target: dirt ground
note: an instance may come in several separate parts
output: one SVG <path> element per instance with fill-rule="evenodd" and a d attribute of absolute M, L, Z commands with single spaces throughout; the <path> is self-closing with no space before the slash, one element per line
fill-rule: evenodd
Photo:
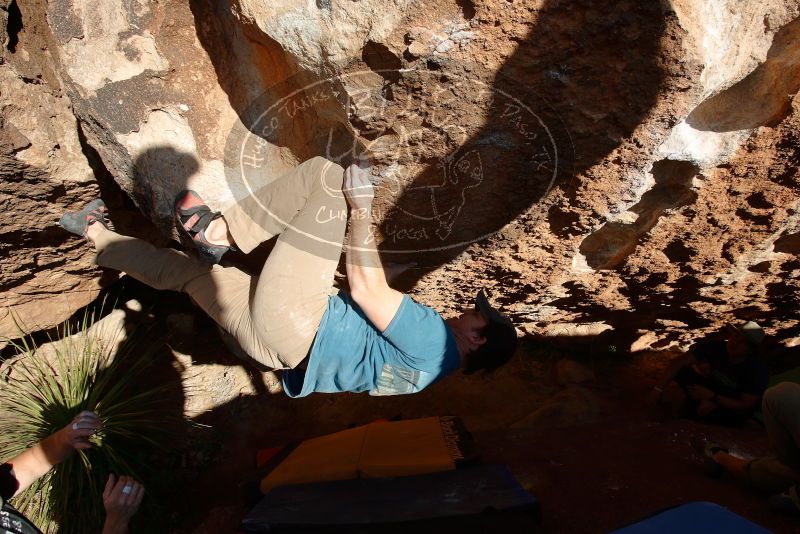
<path fill-rule="evenodd" d="M 176 533 L 233 533 L 247 510 L 240 485 L 253 472 L 255 451 L 364 424 L 378 418 L 458 415 L 473 433 L 484 461 L 508 465 L 526 489 L 541 500 L 545 532 L 604 532 L 664 508 L 693 500 L 715 501 L 777 532 L 800 531 L 799 523 L 771 515 L 763 498 L 729 482 L 706 480 L 687 442 L 693 434 L 706 434 L 751 455 L 763 453 L 767 446 L 763 430 L 756 426 L 734 431 L 707 427 L 684 421 L 657 422 L 643 405 L 644 391 L 669 358 L 666 352 L 626 354 L 627 346 L 669 347 L 684 342 L 688 332 L 709 331 L 728 318 L 763 320 L 768 330 L 787 340 L 800 332 L 795 295 L 798 266 L 793 217 L 797 188 L 798 97 L 786 105 L 787 118 L 760 129 L 727 164 L 702 171 L 685 162 L 653 161 L 653 155 L 676 123 L 693 109 L 703 68 L 676 13 L 657 2 L 465 1 L 412 6 L 408 22 L 389 38 L 405 50 L 408 28 L 450 20 L 481 32 L 475 47 L 454 47 L 449 60 L 425 63 L 448 88 L 453 80 L 474 79 L 532 103 L 553 139 L 558 171 L 531 175 L 530 155 L 493 141 L 507 136 L 501 100 L 487 106 L 477 90 L 457 94 L 447 121 L 469 132 L 469 141 L 458 149 L 492 146 L 483 156 L 498 190 L 474 190 L 460 241 L 503 228 L 491 241 L 414 256 L 420 263 L 408 284 L 425 303 L 450 311 L 469 301 L 477 280 L 502 290 L 502 303 L 526 335 L 513 362 L 490 377 L 456 374 L 416 395 L 388 398 L 343 394 L 292 400 L 275 391 L 275 380 L 234 356 L 220 338 L 215 327 L 184 298 L 127 282 L 109 290 L 113 300 L 139 299 L 143 312 L 132 312 L 131 321 L 151 318 L 167 341 L 160 378 L 184 387 L 182 397 L 170 409 L 190 413 L 196 428 L 185 450 L 174 450 L 174 488 L 166 501 Z M 137 173 L 102 165 L 135 158 L 102 141 L 112 134 L 99 107 L 75 95 L 73 112 L 82 119 L 82 149 L 91 159 L 119 230 L 142 226 L 138 216 L 126 221 L 115 208 L 126 203 L 121 186 L 134 195 L 144 175 L 150 189 L 172 199 L 173 169 L 155 172 L 166 156 L 155 157 Z M 165 43 L 199 39 L 207 53 L 187 63 L 189 47 L 170 46 L 173 88 L 186 76 L 201 76 L 225 100 L 223 110 L 233 103 L 237 76 L 219 76 L 228 60 L 215 32 L 214 12 L 194 8 L 183 6 L 154 37 Z M 431 161 L 456 149 L 446 129 L 425 127 L 427 110 L 441 108 L 437 82 L 408 73 L 392 85 L 387 111 L 378 115 L 365 105 L 355 127 L 381 133 L 390 122 L 426 135 L 418 161 Z M 52 221 L 47 232 L 23 232 L 8 277 L 61 270 L 67 245 Z M 20 46 L 32 59 L 30 80 L 60 52 L 47 41 L 47 21 L 26 17 Z M 355 70 L 396 68 L 392 61 L 423 64 L 423 56 L 396 58 L 379 48 L 366 49 Z M 545 325 L 560 336 L 588 323 L 613 326 L 615 331 L 583 339 L 538 339 Z M 129 110 L 163 109 L 170 96 L 130 86 L 141 106 Z M 596 378 L 577 386 L 557 377 L 582 373 L 559 364 L 567 359 L 580 361 Z M 600 222 L 621 208 L 637 215 L 638 225 Z M 391 199 L 423 216 L 431 199 Z M 280 79 L 277 59 L 262 56 L 255 69 L 269 67 L 269 78 Z M 643 195 L 638 180 L 650 166 L 656 186 Z M 596 272 L 574 274 L 576 249 Z M 64 290 L 51 275 L 33 294 Z M 53 212 L 49 188 L 38 203 L 23 206 Z M 189 107 L 200 117 L 210 101 L 200 99 Z M 293 145 L 305 147 L 313 133 L 297 127 L 302 134 Z M 157 208 L 150 198 L 139 198 L 139 208 Z M 39 174 L 30 174 L 30 183 L 47 183 Z M 45 18 L 46 8 L 30 12 Z M 159 233 L 147 225 L 151 239 Z"/>
<path fill-rule="evenodd" d="M 194 417 L 193 422 L 208 425 L 195 431 L 186 451 L 178 452 L 171 501 L 173 532 L 205 534 L 234 533 L 246 511 L 243 483 L 253 473 L 256 450 L 286 444 L 367 423 L 378 418 L 458 415 L 475 438 L 482 462 L 508 465 L 524 488 L 541 500 L 542 532 L 598 533 L 610 531 L 665 508 L 692 501 L 715 502 L 775 532 L 800 532 L 799 520 L 771 514 L 765 497 L 728 480 L 712 480 L 704 477 L 699 459 L 688 444 L 694 434 L 727 444 L 744 456 L 763 455 L 769 447 L 763 429 L 754 422 L 741 430 L 712 427 L 684 420 L 658 420 L 643 400 L 646 388 L 664 367 L 670 356 L 664 353 L 620 354 L 588 342 L 567 343 L 524 338 L 513 361 L 490 377 L 456 373 L 417 395 L 379 398 L 353 394 L 321 395 L 293 400 L 278 392 L 270 393 L 271 375 L 262 373 L 233 356 L 218 335 L 215 327 L 181 295 L 150 290 L 127 280 L 115 296 L 121 303 L 133 293 L 142 303 L 147 316 L 165 336 L 183 379 L 225 369 L 221 377 L 238 376 L 251 384 L 237 384 L 240 393 L 228 394 L 226 401 Z M 195 397 L 211 396 L 222 381 L 216 378 L 186 390 L 185 406 Z M 175 317 L 192 317 L 194 327 L 190 330 L 176 326 Z M 559 384 L 591 377 L 597 378 L 581 384 Z M 563 365 L 566 356 L 580 365 Z"/>
<path fill-rule="evenodd" d="M 626 411 L 620 402 L 618 412 L 601 416 L 592 422 L 557 428 L 497 429 L 474 433 L 484 462 L 508 465 L 523 486 L 540 500 L 543 514 L 542 532 L 598 533 L 612 530 L 662 509 L 692 501 L 710 501 L 724 506 L 746 518 L 776 532 L 799 532 L 797 520 L 774 515 L 768 508 L 766 498 L 728 480 L 712 480 L 703 476 L 699 460 L 687 444 L 693 434 L 707 435 L 721 442 L 734 444 L 736 451 L 755 456 L 766 451 L 767 445 L 761 428 L 738 430 L 712 428 L 688 421 L 654 422 L 635 410 Z M 232 499 L 224 501 L 220 516 L 206 519 L 184 532 L 232 532 L 244 509 Z M 229 448 L 228 463 L 236 455 L 235 449 L 246 453 L 238 468 L 244 469 L 254 444 L 244 440 Z M 219 474 L 206 473 L 204 479 L 220 481 Z M 377 409 L 375 415 L 386 414 Z M 427 415 L 438 413 L 433 409 Z"/>

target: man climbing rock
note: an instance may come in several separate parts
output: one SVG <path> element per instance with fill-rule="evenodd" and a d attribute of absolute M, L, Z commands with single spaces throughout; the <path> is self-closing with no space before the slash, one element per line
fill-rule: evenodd
<path fill-rule="evenodd" d="M 95 243 L 97 265 L 122 271 L 157 289 L 183 291 L 224 329 L 233 335 L 247 354 L 267 368 L 283 370 L 284 391 L 293 398 L 316 392 L 368 391 L 373 395 L 415 393 L 460 367 L 467 373 L 495 368 L 509 361 L 516 345 L 516 332 L 510 320 L 491 306 L 482 290 L 478 293 L 473 307 L 448 320 L 388 285 L 370 225 L 374 193 L 368 165 L 353 164 L 347 170 L 319 156 L 307 161 L 223 211 L 212 212 L 197 193 L 184 190 L 175 200 L 175 215 L 179 230 L 191 239 L 204 263 L 173 249 L 159 249 L 142 240 L 117 234 L 108 228 L 103 201 L 95 200 L 80 211 L 64 214 L 60 226 Z M 224 253 L 234 247 L 248 253 L 277 234 L 278 239 L 259 276 L 252 276 L 236 268 L 217 264 Z M 333 282 L 348 223 L 350 231 L 346 262 L 350 292 L 333 290 Z"/>

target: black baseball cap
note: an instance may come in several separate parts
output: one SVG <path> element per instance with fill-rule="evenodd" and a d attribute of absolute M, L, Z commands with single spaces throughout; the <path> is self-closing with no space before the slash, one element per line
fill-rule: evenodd
<path fill-rule="evenodd" d="M 486 343 L 479 349 L 493 360 L 489 368 L 498 367 L 508 361 L 513 354 L 517 343 L 516 329 L 510 319 L 491 305 L 485 292 L 482 288 L 476 295 L 474 302 L 475 308 L 489 323 L 485 330 Z"/>

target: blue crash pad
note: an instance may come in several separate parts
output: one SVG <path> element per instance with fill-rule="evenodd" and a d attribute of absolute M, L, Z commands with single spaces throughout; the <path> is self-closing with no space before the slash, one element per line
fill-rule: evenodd
<path fill-rule="evenodd" d="M 505 466 L 479 466 L 429 474 L 391 478 L 358 479 L 284 486 L 273 488 L 243 520 L 242 529 L 245 533 L 306 530 L 326 533 L 331 526 L 337 532 L 349 532 L 349 528 L 359 525 L 358 532 L 386 532 L 389 525 L 407 525 L 400 532 L 428 532 L 424 527 L 430 520 L 442 525 L 434 531 L 439 532 L 454 520 L 479 523 L 481 517 L 488 513 L 492 523 L 502 522 L 503 517 L 508 515 L 538 519 L 539 507 L 537 499 L 524 490 Z M 525 527 L 525 531 L 530 532 L 533 528 Z"/>
<path fill-rule="evenodd" d="M 612 534 L 765 534 L 771 534 L 769 530 L 749 521 L 719 505 L 707 502 L 692 502 L 669 509 L 613 532 Z"/>

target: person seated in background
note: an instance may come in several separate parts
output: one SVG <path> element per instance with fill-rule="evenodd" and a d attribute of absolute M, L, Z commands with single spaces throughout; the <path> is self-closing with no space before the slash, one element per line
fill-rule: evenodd
<path fill-rule="evenodd" d="M 686 417 L 720 424 L 733 425 L 740 424 L 757 409 L 768 384 L 769 375 L 767 367 L 759 354 L 759 348 L 764 338 L 764 332 L 757 323 L 751 321 L 739 326 L 727 325 L 727 341 L 706 340 L 695 344 L 689 353 L 674 359 L 659 383 L 652 388 L 651 400 L 658 403 L 665 403 L 676 409 Z M 674 388 L 665 396 L 665 392 L 674 382 L 680 389 Z"/>
<path fill-rule="evenodd" d="M 768 389 L 763 398 L 762 412 L 769 441 L 773 454 L 752 460 L 746 460 L 733 455 L 724 447 L 699 438 L 692 441 L 693 447 L 704 456 L 706 474 L 715 478 L 727 473 L 761 491 L 775 494 L 770 500 L 771 507 L 776 511 L 800 515 L 800 383 L 782 382 Z"/>
<path fill-rule="evenodd" d="M 32 483 L 45 474 L 53 467 L 67 458 L 77 449 L 85 449 L 91 447 L 90 436 L 102 428 L 102 423 L 94 412 L 84 411 L 79 414 L 65 427 L 0 465 L 0 534 L 40 534 L 40 530 L 6 501 L 27 489 Z M 117 479 L 114 475 L 110 475 L 102 496 L 106 513 L 102 534 L 127 534 L 129 521 L 138 509 L 144 493 L 144 487 L 130 477 L 122 476 Z"/>

